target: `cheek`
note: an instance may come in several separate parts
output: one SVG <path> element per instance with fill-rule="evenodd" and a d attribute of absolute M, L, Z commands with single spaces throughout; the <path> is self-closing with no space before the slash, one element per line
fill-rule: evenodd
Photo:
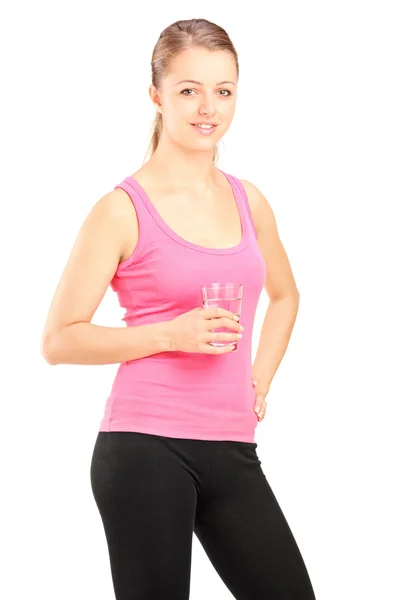
<path fill-rule="evenodd" d="M 185 119 L 186 116 L 192 116 L 196 109 L 195 104 L 192 97 L 191 99 L 183 97 L 178 97 L 173 99 L 172 99 L 169 106 L 169 110 L 173 113 L 177 120 L 181 119 Z"/>
<path fill-rule="evenodd" d="M 221 109 L 221 114 L 226 122 L 230 124 L 234 116 L 236 107 L 236 104 L 231 104 L 228 106 L 226 106 Z"/>
<path fill-rule="evenodd" d="M 193 113 L 193 106 L 189 107 L 187 103 L 183 102 L 183 99 L 178 97 L 168 97 L 164 98 L 163 107 L 163 118 L 165 123 L 170 127 L 174 128 L 178 126 L 185 121 L 187 116 Z"/>
<path fill-rule="evenodd" d="M 190 127 L 190 123 L 193 119 L 194 114 L 196 114 L 194 107 L 183 106 L 178 103 L 171 109 L 169 120 L 169 124 L 170 128 L 174 130 L 178 134 L 186 131 Z"/>

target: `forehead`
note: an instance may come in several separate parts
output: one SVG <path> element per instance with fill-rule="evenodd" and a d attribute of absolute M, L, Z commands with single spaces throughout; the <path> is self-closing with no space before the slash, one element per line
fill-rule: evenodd
<path fill-rule="evenodd" d="M 186 79 L 190 79 L 199 81 L 205 84 L 209 83 L 213 85 L 217 82 L 229 80 L 237 84 L 237 73 L 235 61 L 233 56 L 230 52 L 222 50 L 211 51 L 205 48 L 197 47 L 187 49 L 179 53 L 169 64 L 169 72 L 166 78 L 172 86 L 181 80 Z"/>

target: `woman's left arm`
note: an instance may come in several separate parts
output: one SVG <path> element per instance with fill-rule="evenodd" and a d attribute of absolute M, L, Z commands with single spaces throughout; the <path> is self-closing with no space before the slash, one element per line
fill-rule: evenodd
<path fill-rule="evenodd" d="M 252 184 L 245 180 L 241 180 L 247 194 L 257 234 L 257 241 L 266 265 L 266 280 L 264 286 L 269 298 L 269 305 L 263 323 L 255 359 L 252 367 L 253 383 L 256 394 L 256 399 L 254 409 L 258 414 L 259 421 L 264 418 L 266 407 L 266 399 L 271 383 L 287 349 L 298 311 L 300 297 L 288 257 L 279 235 L 276 220 L 270 204 L 260 191 Z"/>

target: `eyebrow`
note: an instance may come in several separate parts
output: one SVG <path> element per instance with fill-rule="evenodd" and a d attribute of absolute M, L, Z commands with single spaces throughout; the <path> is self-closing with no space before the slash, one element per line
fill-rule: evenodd
<path fill-rule="evenodd" d="M 192 80 L 183 80 L 178 82 L 174 85 L 176 86 L 180 84 L 185 82 L 197 84 L 201 86 L 204 85 L 203 83 L 198 81 Z M 237 84 L 231 81 L 223 81 L 218 83 L 215 85 L 230 84 L 237 86 Z"/>

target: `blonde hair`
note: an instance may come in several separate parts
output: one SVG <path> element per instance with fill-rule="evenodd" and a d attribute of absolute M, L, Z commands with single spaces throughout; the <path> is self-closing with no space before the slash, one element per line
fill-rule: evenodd
<path fill-rule="evenodd" d="M 152 53 L 151 68 L 152 84 L 159 89 L 162 78 L 167 74 L 170 61 L 177 56 L 180 52 L 193 47 L 203 47 L 211 51 L 224 50 L 232 54 L 236 63 L 237 75 L 239 75 L 238 55 L 228 34 L 222 27 L 205 19 L 192 19 L 188 20 L 180 20 L 175 22 L 162 31 Z M 162 114 L 156 110 L 156 115 L 151 127 L 150 140 L 146 155 L 154 153 L 158 145 L 162 128 Z M 213 157 L 214 165 L 218 160 L 218 148 L 216 144 Z"/>

